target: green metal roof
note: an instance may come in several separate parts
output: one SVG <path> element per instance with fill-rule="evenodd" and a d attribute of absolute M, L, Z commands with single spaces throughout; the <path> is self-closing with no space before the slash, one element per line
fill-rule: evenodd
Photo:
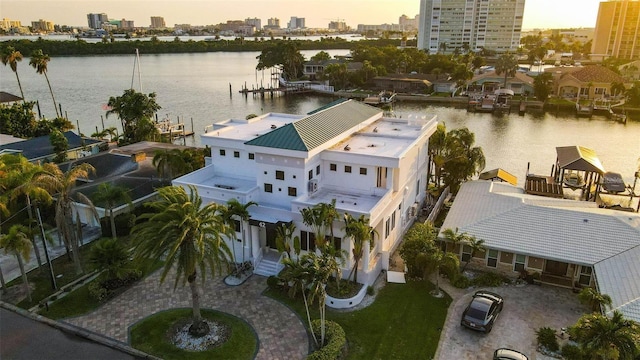
<path fill-rule="evenodd" d="M 381 112 L 380 109 L 366 105 L 356 101 L 348 100 L 337 104 L 333 106 L 310 113 L 310 115 L 295 122 L 284 126 L 246 142 L 245 144 L 249 145 L 300 151 L 309 151 L 321 145 L 344 132 Z"/>

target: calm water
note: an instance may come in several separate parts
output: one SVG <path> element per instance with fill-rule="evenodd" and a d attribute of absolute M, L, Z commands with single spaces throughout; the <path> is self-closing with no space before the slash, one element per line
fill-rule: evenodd
<path fill-rule="evenodd" d="M 516 114 L 502 116 L 468 113 L 463 109 L 432 106 L 420 103 L 399 103 L 395 109 L 396 115 L 405 117 L 411 114 L 435 113 L 451 129 L 466 126 L 476 134 L 476 143 L 483 148 L 487 160 L 486 169 L 500 167 L 523 179 L 529 161 L 533 173 L 548 174 L 556 158 L 555 146 L 581 145 L 595 150 L 606 170 L 620 172 L 627 182 L 632 182 L 640 152 L 640 121 L 629 121 L 625 126 L 594 115 L 592 119 L 576 118 L 572 115 L 530 114 L 521 117 Z M 255 72 L 257 52 L 233 53 L 141 55 L 142 90 L 146 93 L 155 92 L 161 108 L 159 117 L 169 116 L 174 122 L 178 116 L 186 122 L 189 129 L 192 117 L 196 134 L 202 133 L 206 125 L 229 118 L 244 118 L 247 114 L 272 112 L 306 113 L 331 101 L 330 97 L 246 98 L 237 93 L 242 85 L 268 84 L 270 76 L 269 72 Z M 132 84 L 134 58 L 125 56 L 56 57 L 48 65 L 48 73 L 56 98 L 72 122 L 78 122 L 83 133 L 92 134 L 96 126 L 101 127 L 101 115 L 105 114 L 104 108 L 110 96 L 118 96 Z M 39 100 L 42 113 L 51 119 L 55 113 L 45 79 L 29 66 L 27 57 L 17 67 L 27 100 Z M 15 76 L 8 66 L 0 66 L 0 90 L 19 94 Z M 117 126 L 120 122 L 113 116 L 105 119 L 105 126 Z M 188 144 L 199 145 L 199 136 L 188 140 Z M 307 59 L 318 51 L 304 51 Z M 346 54 L 347 50 L 335 50 L 331 54 Z M 140 90 L 136 76 L 134 88 Z M 233 92 L 229 95 L 229 83 Z"/>

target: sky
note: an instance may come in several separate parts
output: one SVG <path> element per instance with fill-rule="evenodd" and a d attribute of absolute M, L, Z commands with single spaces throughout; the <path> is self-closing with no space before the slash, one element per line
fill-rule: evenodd
<path fill-rule="evenodd" d="M 398 23 L 398 18 L 404 14 L 412 18 L 419 13 L 420 0 L 219 0 L 18 0 L 0 0 L 0 17 L 21 21 L 23 25 L 30 25 L 31 21 L 42 19 L 61 25 L 87 26 L 87 13 L 106 13 L 110 19 L 120 19 L 133 20 L 135 25 L 143 27 L 150 26 L 150 16 L 163 16 L 168 27 L 177 24 L 206 25 L 255 17 L 262 19 L 263 26 L 270 17 L 278 17 L 283 28 L 292 16 L 306 17 L 306 25 L 311 28 L 315 27 L 326 28 L 329 22 L 339 20 L 344 21 L 353 28 L 360 24 Z M 594 27 L 600 0 L 526 0 L 523 29 L 546 28 Z"/>

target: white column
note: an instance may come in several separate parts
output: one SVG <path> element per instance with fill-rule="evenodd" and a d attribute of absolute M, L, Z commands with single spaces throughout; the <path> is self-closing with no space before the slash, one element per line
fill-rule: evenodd
<path fill-rule="evenodd" d="M 253 259 L 257 258 L 259 255 L 261 250 L 260 246 L 259 227 L 255 226 L 250 226 L 251 238 L 251 248 Z"/>
<path fill-rule="evenodd" d="M 370 255 L 370 244 L 369 242 L 365 242 L 364 245 L 364 254 L 362 262 L 362 266 L 363 272 L 365 272 L 369 269 Z"/>

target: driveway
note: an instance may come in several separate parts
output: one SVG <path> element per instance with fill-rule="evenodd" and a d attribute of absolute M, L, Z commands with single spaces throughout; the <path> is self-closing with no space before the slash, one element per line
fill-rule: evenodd
<path fill-rule="evenodd" d="M 536 352 L 537 341 L 535 332 L 542 327 L 550 327 L 558 330 L 573 325 L 588 309 L 580 304 L 576 295 L 571 290 L 547 286 L 528 285 L 520 287 L 514 286 L 507 286 L 485 289 L 500 294 L 505 299 L 505 305 L 490 334 L 479 333 L 462 327 L 460 321 L 462 313 L 478 288 L 469 291 L 451 288 L 448 283 L 443 286 L 453 299 L 441 336 L 435 359 L 491 359 L 494 350 L 501 347 L 505 347 L 515 349 L 524 353 L 532 360 L 552 359 Z"/>

